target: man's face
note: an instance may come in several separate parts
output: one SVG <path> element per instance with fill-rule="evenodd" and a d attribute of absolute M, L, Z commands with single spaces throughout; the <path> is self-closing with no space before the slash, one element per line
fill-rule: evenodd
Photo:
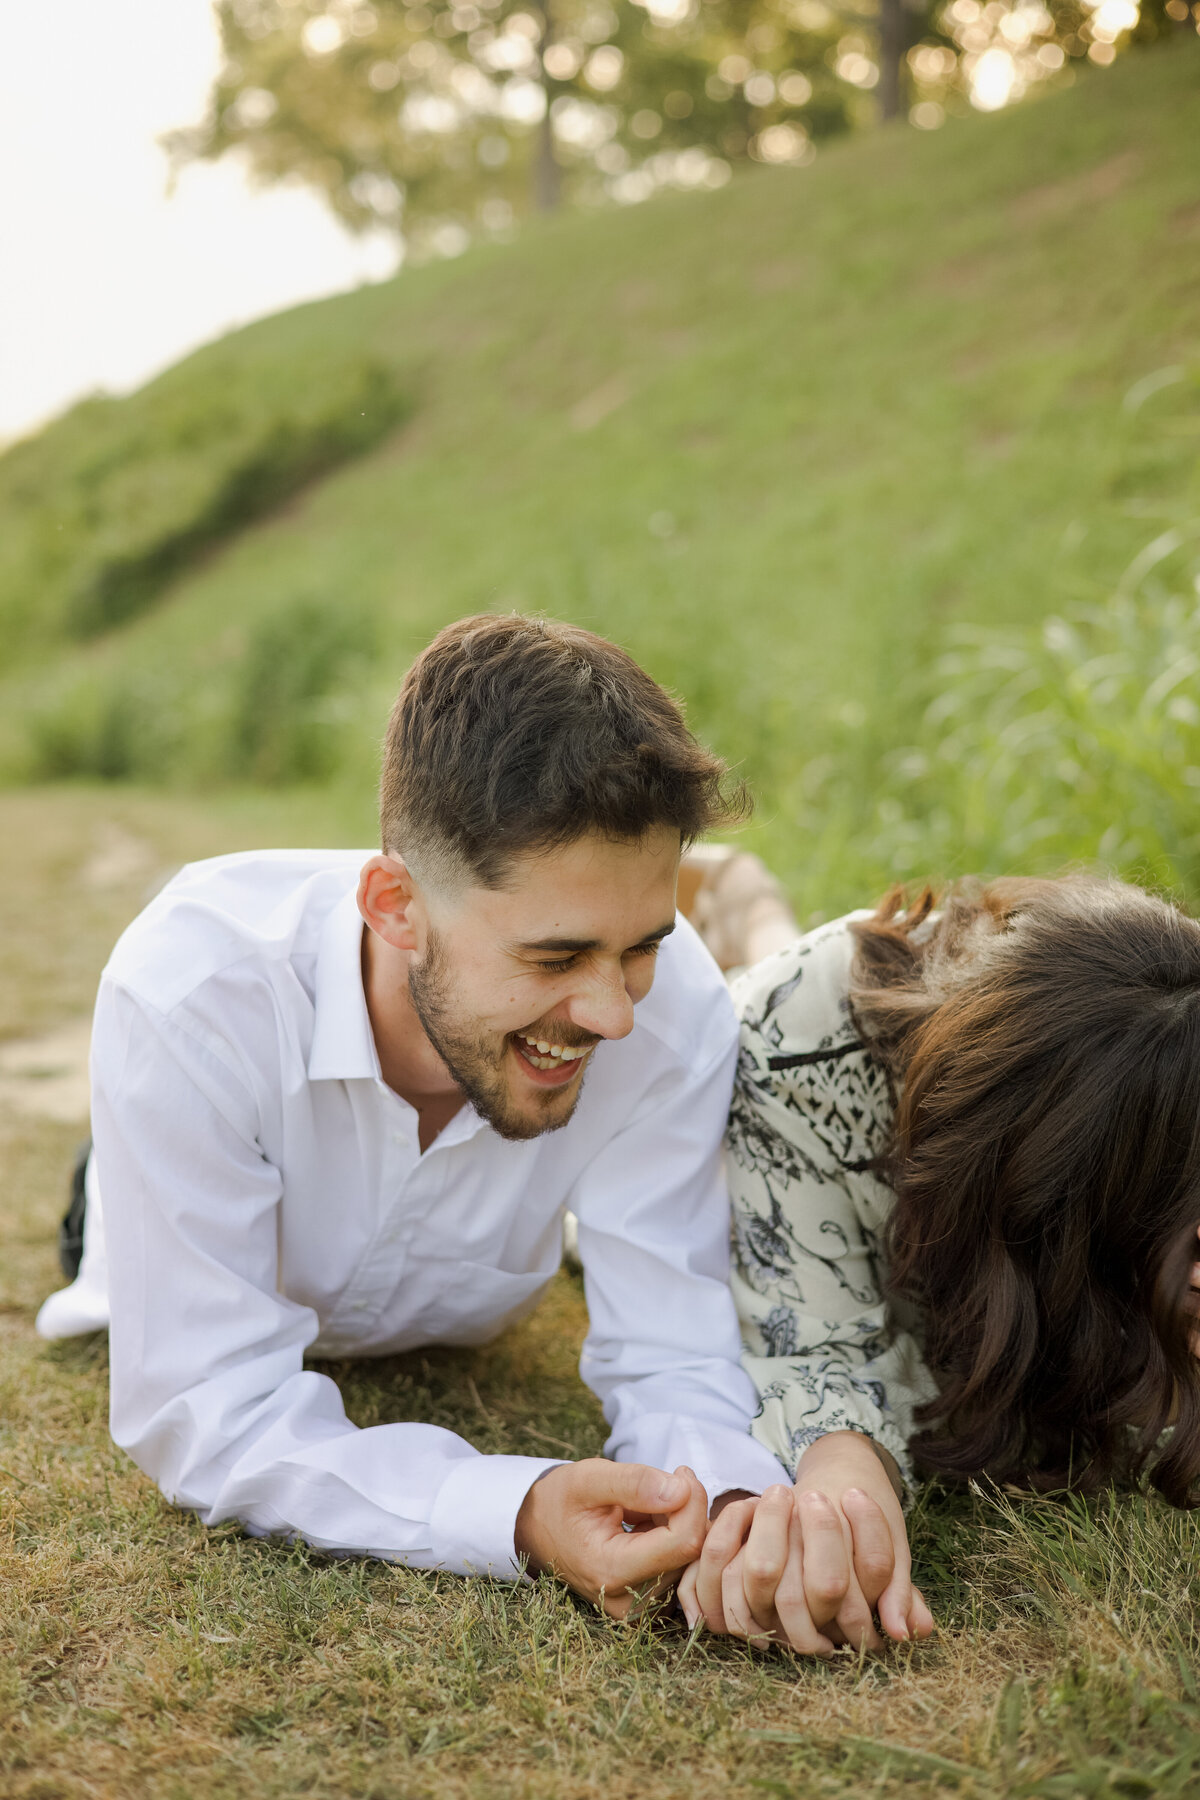
<path fill-rule="evenodd" d="M 592 1049 L 603 1039 L 625 1037 L 633 1026 L 633 1007 L 651 989 L 657 945 L 673 929 L 680 846 L 678 833 L 659 828 L 638 842 L 613 842 L 590 834 L 561 849 L 521 856 L 501 891 L 468 885 L 451 896 L 426 895 L 427 920 L 422 951 L 412 959 L 409 974 L 411 1000 L 427 1036 L 467 1098 L 501 1136 L 526 1139 L 567 1124 L 578 1100 Z"/>

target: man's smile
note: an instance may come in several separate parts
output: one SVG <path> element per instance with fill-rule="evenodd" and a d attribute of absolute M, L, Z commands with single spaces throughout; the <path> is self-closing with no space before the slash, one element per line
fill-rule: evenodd
<path fill-rule="evenodd" d="M 564 1087 L 570 1084 L 581 1071 L 594 1045 L 570 1046 L 559 1044 L 543 1037 L 536 1038 L 525 1033 L 513 1032 L 510 1036 L 510 1043 L 524 1073 L 541 1087 Z"/>

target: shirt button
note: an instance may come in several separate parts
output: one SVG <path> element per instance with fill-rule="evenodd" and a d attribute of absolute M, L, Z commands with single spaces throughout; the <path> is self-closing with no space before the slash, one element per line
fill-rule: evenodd
<path fill-rule="evenodd" d="M 409 1140 L 406 1134 L 398 1131 L 392 1133 L 392 1138 L 393 1142 L 404 1147 L 408 1144 Z"/>
<path fill-rule="evenodd" d="M 364 1300 L 359 1300 L 353 1303 L 352 1311 L 361 1312 L 365 1312 L 368 1307 L 368 1303 Z"/>

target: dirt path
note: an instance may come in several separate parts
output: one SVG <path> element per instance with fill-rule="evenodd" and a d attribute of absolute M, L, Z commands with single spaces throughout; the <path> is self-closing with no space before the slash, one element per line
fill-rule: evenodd
<path fill-rule="evenodd" d="M 89 1112 L 88 1058 L 90 1039 L 90 1017 L 85 1015 L 44 1033 L 0 1044 L 0 1103 L 23 1115 L 65 1124 L 86 1124 Z"/>
<path fill-rule="evenodd" d="M 14 1023 L 28 1007 L 34 1018 L 47 1007 L 46 955 L 52 955 L 55 918 L 54 891 L 64 879 L 95 925 L 130 914 L 160 885 L 168 872 L 160 850 L 147 836 L 92 808 L 88 829 L 78 832 L 73 818 L 75 795 L 47 799 L 46 810 L 30 810 L 28 795 L 5 795 L 0 802 L 0 826 L 11 845 L 16 838 L 25 893 L 18 896 L 22 927 L 15 942 L 7 1014 Z M 89 1114 L 88 1060 L 90 1040 L 90 1005 L 44 1029 L 0 1041 L 0 1104 L 21 1116 L 76 1126 L 85 1125 Z M 84 854 L 68 876 L 60 857 L 60 834 L 74 836 Z M 80 933 L 77 925 L 70 938 L 72 950 L 80 947 Z M 93 956 L 104 957 L 97 929 Z"/>
<path fill-rule="evenodd" d="M 115 787 L 64 786 L 0 792 L 0 1108 L 10 1115 L 76 1125 L 87 1118 L 87 1030 L 99 974 L 120 932 L 176 868 L 191 860 L 253 847 L 371 842 L 370 795 L 356 812 L 343 797 L 300 793 L 226 794 L 212 799 Z"/>

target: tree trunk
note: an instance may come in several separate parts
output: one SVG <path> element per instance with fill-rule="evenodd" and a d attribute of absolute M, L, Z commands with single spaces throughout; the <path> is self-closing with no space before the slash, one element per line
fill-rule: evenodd
<path fill-rule="evenodd" d="M 539 211 L 553 211 L 559 206 L 561 195 L 561 174 L 557 158 L 549 109 L 540 124 L 533 168 L 533 195 L 535 208 Z"/>
<path fill-rule="evenodd" d="M 554 23 L 550 0 L 542 0 L 539 10 L 542 22 L 542 29 L 538 45 L 539 72 L 546 97 L 546 112 L 540 124 L 533 166 L 533 201 L 536 210 L 543 212 L 556 210 L 561 198 L 561 172 L 557 158 L 550 109 L 550 83 L 546 73 L 544 61 L 546 51 L 553 41 Z"/>
<path fill-rule="evenodd" d="M 880 0 L 879 29 L 879 56 L 880 76 L 878 93 L 880 119 L 887 120 L 900 116 L 904 108 L 904 62 L 907 34 L 903 0 Z"/>

